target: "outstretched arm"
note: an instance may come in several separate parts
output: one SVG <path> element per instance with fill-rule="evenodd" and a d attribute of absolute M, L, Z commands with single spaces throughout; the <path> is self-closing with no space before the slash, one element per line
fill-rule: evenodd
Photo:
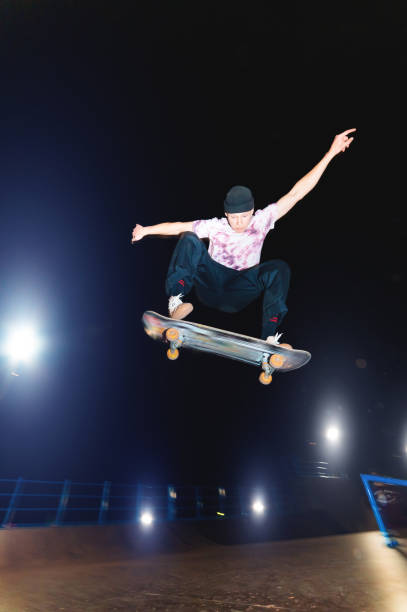
<path fill-rule="evenodd" d="M 357 130 L 354 128 L 345 131 L 335 137 L 329 150 L 318 164 L 312 170 L 296 183 L 290 191 L 277 201 L 278 213 L 277 219 L 281 218 L 285 214 L 300 200 L 313 189 L 318 182 L 331 160 L 338 154 L 345 151 L 350 145 L 355 138 L 347 135 Z"/>
<path fill-rule="evenodd" d="M 173 223 L 169 222 L 166 222 L 151 226 L 142 226 L 137 224 L 133 230 L 132 235 L 132 243 L 140 240 L 144 237 L 148 235 L 177 235 L 184 232 L 189 231 L 193 231 L 193 222 L 177 222 Z"/>

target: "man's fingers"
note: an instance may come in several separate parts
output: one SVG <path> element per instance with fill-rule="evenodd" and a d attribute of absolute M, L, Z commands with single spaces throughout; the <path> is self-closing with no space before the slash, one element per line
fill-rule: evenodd
<path fill-rule="evenodd" d="M 348 139 L 341 150 L 343 152 L 345 152 L 346 149 L 349 148 L 349 147 L 351 143 L 354 139 L 353 137 L 349 139 Z"/>
<path fill-rule="evenodd" d="M 343 135 L 347 136 L 346 135 L 355 131 L 356 131 L 356 128 L 351 128 L 353 129 L 349 129 L 343 132 L 342 135 Z"/>

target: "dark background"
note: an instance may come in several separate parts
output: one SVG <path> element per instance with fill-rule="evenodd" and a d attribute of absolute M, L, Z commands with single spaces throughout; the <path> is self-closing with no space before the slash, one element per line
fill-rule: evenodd
<path fill-rule="evenodd" d="M 405 79 L 407 60 L 404 48 L 407 26 L 402 2 L 309 3 L 237 2 L 35 1 L 0 2 L 0 324 L 24 318 L 35 320 L 47 344 L 37 361 L 12 378 L 3 359 L 0 408 L 0 477 L 99 479 L 133 482 L 187 482 L 262 481 L 269 477 L 281 456 L 317 457 L 335 461 L 350 471 L 374 470 L 401 476 L 407 472 L 407 439 L 405 345 L 406 228 L 405 223 Z M 282 196 L 325 155 L 336 133 L 355 126 L 357 130 L 351 149 L 333 160 L 317 187 L 278 223 L 265 242 L 262 259 L 285 258 L 293 272 L 283 339 L 312 353 L 312 362 L 296 373 L 277 376 L 269 388 L 259 385 L 255 368 L 201 354 L 182 353 L 177 363 L 167 361 L 162 347 L 146 338 L 139 319 L 146 308 L 166 313 L 165 274 L 176 238 L 149 237 L 131 247 L 132 226 L 222 216 L 224 194 L 234 183 L 251 186 L 259 209 Z M 194 320 L 253 335 L 260 334 L 261 302 L 234 316 L 209 311 L 195 302 Z M 337 452 L 323 445 L 324 426 L 333 418 L 343 429 L 343 440 Z"/>

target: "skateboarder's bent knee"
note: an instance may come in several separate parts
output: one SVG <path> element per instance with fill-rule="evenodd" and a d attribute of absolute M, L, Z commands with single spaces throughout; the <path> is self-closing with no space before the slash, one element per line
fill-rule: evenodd
<path fill-rule="evenodd" d="M 187 231 L 180 234 L 179 239 L 181 241 L 190 241 L 198 243 L 202 243 L 201 239 L 193 232 L 189 231 Z"/>
<path fill-rule="evenodd" d="M 277 259 L 266 262 L 260 266 L 259 277 L 262 281 L 265 287 L 266 287 L 274 282 L 277 277 L 282 282 L 288 287 L 290 281 L 291 275 L 291 269 L 288 263 L 283 260 Z"/>

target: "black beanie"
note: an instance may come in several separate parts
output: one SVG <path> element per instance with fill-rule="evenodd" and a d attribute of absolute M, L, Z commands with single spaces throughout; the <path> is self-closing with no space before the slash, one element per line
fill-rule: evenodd
<path fill-rule="evenodd" d="M 231 188 L 228 192 L 224 201 L 224 208 L 225 212 L 232 213 L 239 213 L 248 211 L 254 209 L 254 201 L 252 193 L 250 189 L 246 187 L 238 185 Z"/>

